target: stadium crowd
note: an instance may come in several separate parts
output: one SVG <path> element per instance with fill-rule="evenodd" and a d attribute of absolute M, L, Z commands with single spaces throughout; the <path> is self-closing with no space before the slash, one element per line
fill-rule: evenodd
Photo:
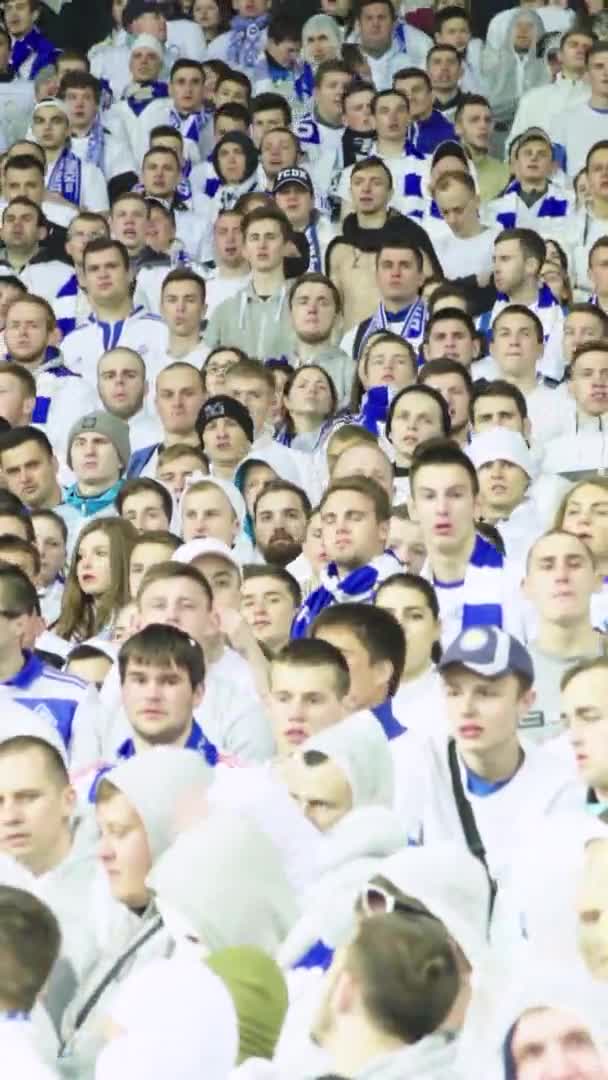
<path fill-rule="evenodd" d="M 257 0 L 112 0 L 112 33 L 85 53 L 47 37 L 43 0 L 2 0 L 0 32 L 0 1076 L 17 1080 L 608 1080 L 608 0 L 527 0 L 491 15 L 482 37 L 469 0 L 321 0 L 309 6 Z"/>

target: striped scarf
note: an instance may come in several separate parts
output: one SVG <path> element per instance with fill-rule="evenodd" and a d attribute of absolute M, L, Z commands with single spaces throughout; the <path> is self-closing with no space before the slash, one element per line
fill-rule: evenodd
<path fill-rule="evenodd" d="M 303 638 L 321 611 L 334 604 L 348 602 L 371 603 L 380 584 L 387 578 L 402 569 L 401 564 L 392 551 L 388 550 L 369 563 L 352 571 L 340 580 L 336 562 L 329 563 L 321 575 L 321 585 L 307 597 L 295 617 L 291 631 L 292 639 Z"/>
<path fill-rule="evenodd" d="M 255 18 L 236 16 L 231 20 L 230 36 L 227 54 L 227 62 L 232 66 L 248 68 L 253 68 L 258 60 L 264 39 L 263 35 L 269 20 L 269 15 L 265 14 Z"/>
<path fill-rule="evenodd" d="M 549 184 L 545 195 L 530 207 L 537 218 L 553 219 L 566 218 L 572 202 L 553 185 Z M 521 191 L 521 184 L 516 180 L 512 180 L 505 189 L 503 195 L 495 201 L 501 207 L 500 211 L 496 216 L 496 222 L 504 229 L 516 228 L 517 218 L 518 201 Z"/>
<path fill-rule="evenodd" d="M 82 191 L 82 164 L 77 156 L 66 147 L 56 161 L 46 185 L 48 191 L 61 195 L 66 200 L 76 206 L 80 206 Z"/>
<path fill-rule="evenodd" d="M 477 533 L 474 547 L 464 576 L 464 591 L 465 601 L 463 605 L 461 630 L 482 626 L 496 626 L 502 628 L 503 624 L 502 598 L 503 592 L 502 573 L 505 561 L 502 555 L 492 544 Z M 428 580 L 434 581 L 431 569 L 427 562 L 421 573 Z"/>
<path fill-rule="evenodd" d="M 413 345 L 416 351 L 422 342 L 427 316 L 427 308 L 423 300 L 417 299 L 407 310 L 400 329 L 399 323 L 390 319 L 386 312 L 384 305 L 381 303 L 371 319 L 361 339 L 358 344 L 357 355 L 360 355 L 368 338 L 373 334 L 380 331 L 389 331 L 396 334 Z"/>

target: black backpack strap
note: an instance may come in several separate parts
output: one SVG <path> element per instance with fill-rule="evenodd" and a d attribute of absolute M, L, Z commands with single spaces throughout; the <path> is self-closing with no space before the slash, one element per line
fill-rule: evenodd
<path fill-rule="evenodd" d="M 488 863 L 485 848 L 479 832 L 471 804 L 464 791 L 458 760 L 455 740 L 451 737 L 448 741 L 448 761 L 452 788 L 458 814 L 468 849 L 473 856 L 480 861 L 486 872 L 490 888 L 489 920 L 491 920 L 497 891 L 497 884 L 491 873 Z"/>
<path fill-rule="evenodd" d="M 115 980 L 127 962 L 137 950 L 163 927 L 163 921 L 160 915 L 154 918 L 146 932 L 139 937 L 126 952 L 120 955 L 105 975 L 76 1017 L 74 1029 L 78 1030 L 84 1024 L 91 1012 L 97 1004 L 108 985 Z"/>

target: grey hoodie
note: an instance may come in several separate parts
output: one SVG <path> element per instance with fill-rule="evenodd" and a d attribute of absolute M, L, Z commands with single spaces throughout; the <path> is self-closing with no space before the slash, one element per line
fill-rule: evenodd
<path fill-rule="evenodd" d="M 170 955 L 173 944 L 154 905 L 150 903 L 142 916 L 120 905 L 121 932 L 113 939 L 114 949 L 100 959 L 82 984 L 64 1016 L 62 1026 L 63 1043 L 59 1060 L 62 1076 L 71 1080 L 93 1080 L 95 1059 L 103 1041 L 101 1022 L 107 1011 L 109 1001 L 120 983 L 131 971 L 153 959 Z M 205 809 L 207 789 L 213 774 L 201 756 L 194 751 L 167 747 L 159 747 L 135 756 L 112 770 L 107 779 L 125 795 L 143 821 L 153 862 L 168 848 L 179 831 L 201 817 Z"/>
<path fill-rule="evenodd" d="M 461 1080 L 461 1075 L 457 1070 L 455 1062 L 458 1043 L 450 1036 L 443 1033 L 435 1033 L 415 1044 L 374 1059 L 363 1069 L 355 1074 L 354 1080 Z"/>
<path fill-rule="evenodd" d="M 266 300 L 261 300 L 250 281 L 241 291 L 219 304 L 212 314 L 205 332 L 205 340 L 211 349 L 220 345 L 227 347 L 237 346 L 261 362 L 284 355 L 288 357 L 293 350 L 295 342 L 287 296 L 287 284 Z"/>
<path fill-rule="evenodd" d="M 516 8 L 509 25 L 504 48 L 497 52 L 489 48 L 484 51 L 483 72 L 488 88 L 488 96 L 495 120 L 510 127 L 520 99 L 527 90 L 549 83 L 551 78 L 546 62 L 537 56 L 536 49 L 538 42 L 545 32 L 542 20 L 534 10 L 529 8 Z M 516 25 L 522 18 L 534 26 L 533 44 L 525 55 L 518 54 L 512 46 Z"/>

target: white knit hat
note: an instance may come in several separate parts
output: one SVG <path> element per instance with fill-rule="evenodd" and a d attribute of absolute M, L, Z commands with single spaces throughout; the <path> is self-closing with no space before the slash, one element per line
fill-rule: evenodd
<path fill-rule="evenodd" d="M 532 479 L 535 472 L 531 453 L 525 440 L 520 433 L 504 427 L 495 427 L 474 437 L 467 451 L 476 469 L 491 462 L 499 460 L 510 462 L 517 465 Z"/>
<path fill-rule="evenodd" d="M 160 42 L 153 35 L 146 33 L 142 33 L 136 37 L 131 46 L 130 51 L 131 56 L 135 50 L 144 48 L 153 51 L 162 59 L 163 57 L 163 48 Z"/>

